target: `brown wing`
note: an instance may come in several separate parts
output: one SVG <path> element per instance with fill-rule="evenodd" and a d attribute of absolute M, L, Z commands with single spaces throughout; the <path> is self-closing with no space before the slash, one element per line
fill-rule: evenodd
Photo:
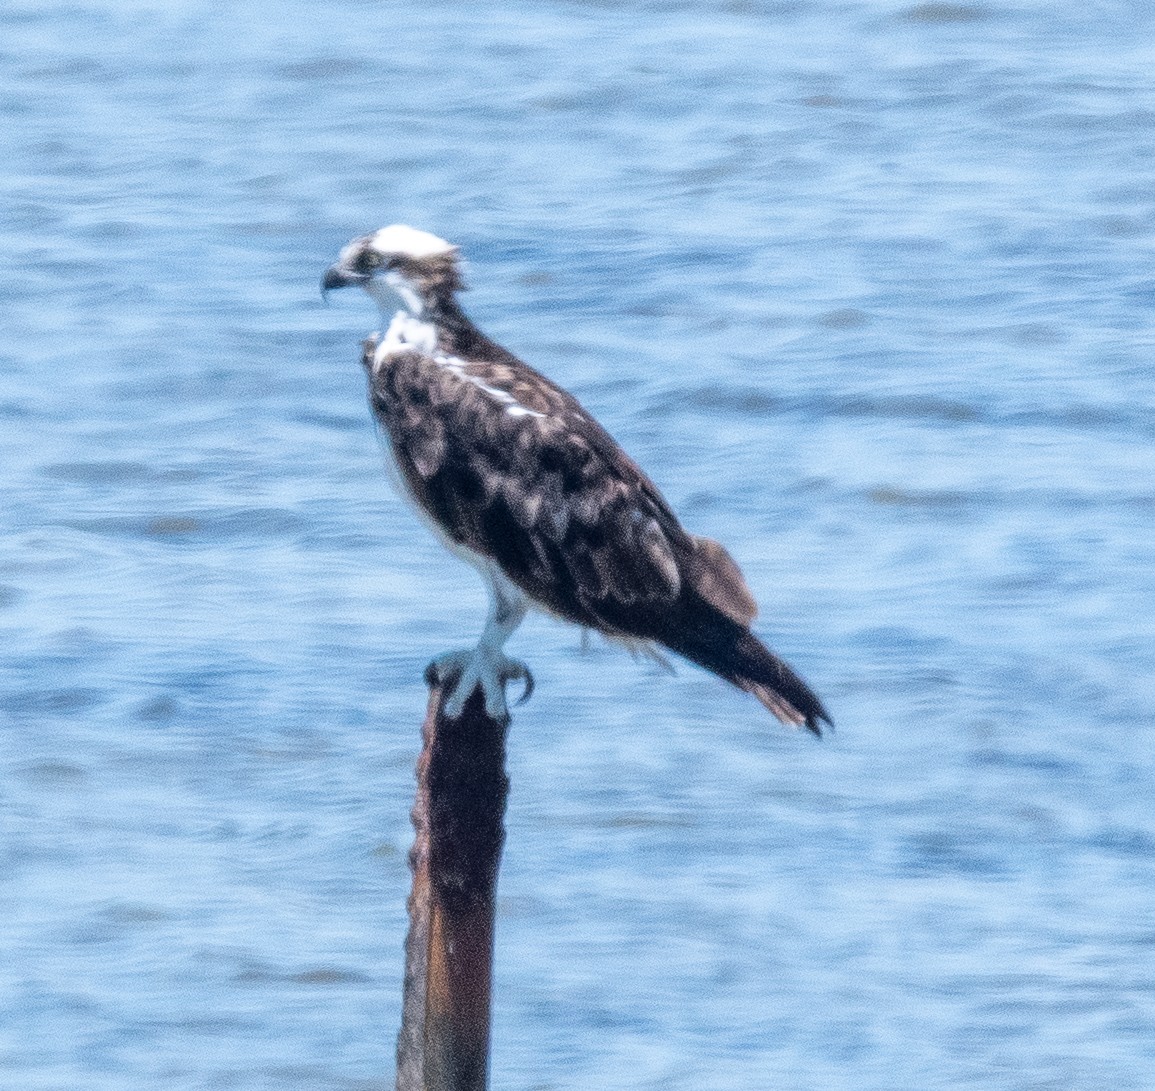
<path fill-rule="evenodd" d="M 683 529 L 655 487 L 573 397 L 523 365 L 461 363 L 445 366 L 420 353 L 407 351 L 386 362 L 370 383 L 374 413 L 385 428 L 414 497 L 454 540 L 496 560 L 508 576 L 536 601 L 571 621 L 603 628 L 619 628 L 618 610 L 648 601 L 671 603 L 681 592 L 685 557 L 695 554 L 694 540 Z"/>
<path fill-rule="evenodd" d="M 748 631 L 757 608 L 736 564 L 718 542 L 688 534 L 651 481 L 573 397 L 521 362 L 440 361 L 411 350 L 386 360 L 370 381 L 371 400 L 414 498 L 454 541 L 496 561 L 507 576 L 539 604 L 563 618 L 610 633 L 659 642 L 755 694 L 780 718 L 814 727 L 825 712 L 801 680 Z"/>

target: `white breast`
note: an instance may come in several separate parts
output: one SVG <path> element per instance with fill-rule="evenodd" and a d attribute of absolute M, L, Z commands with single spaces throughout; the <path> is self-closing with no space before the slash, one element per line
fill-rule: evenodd
<path fill-rule="evenodd" d="M 432 355 L 436 352 L 437 342 L 437 332 L 433 323 L 414 317 L 406 310 L 398 310 L 392 319 L 374 354 L 373 370 L 375 375 L 385 360 L 401 351 L 413 350 Z"/>

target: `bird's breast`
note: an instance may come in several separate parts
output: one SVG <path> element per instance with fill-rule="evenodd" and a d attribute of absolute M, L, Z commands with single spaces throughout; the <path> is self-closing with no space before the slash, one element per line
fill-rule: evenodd
<path fill-rule="evenodd" d="M 433 323 L 418 318 L 406 311 L 400 309 L 394 316 L 380 341 L 374 354 L 373 367 L 374 375 L 393 356 L 405 351 L 416 351 L 427 354 L 435 353 L 437 344 L 437 331 Z"/>

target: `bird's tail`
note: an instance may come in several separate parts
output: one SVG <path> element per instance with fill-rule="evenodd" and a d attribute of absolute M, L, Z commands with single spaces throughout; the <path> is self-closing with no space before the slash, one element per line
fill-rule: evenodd
<path fill-rule="evenodd" d="M 783 660 L 772 652 L 749 630 L 739 639 L 737 652 L 744 666 L 728 680 L 751 694 L 782 722 L 794 726 L 804 726 L 817 735 L 821 735 L 823 722 L 832 727 L 832 719 L 821 701 L 800 676 Z"/>
<path fill-rule="evenodd" d="M 791 726 L 804 727 L 821 736 L 821 723 L 832 725 L 831 717 L 816 694 L 788 664 L 769 649 L 746 627 L 720 614 L 708 620 L 695 610 L 697 623 L 680 628 L 672 640 L 666 635 L 663 640 L 672 650 L 711 671 L 752 695 L 780 721 Z"/>

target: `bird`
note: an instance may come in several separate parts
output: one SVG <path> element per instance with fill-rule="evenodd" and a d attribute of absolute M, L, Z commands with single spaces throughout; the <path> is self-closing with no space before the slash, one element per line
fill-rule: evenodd
<path fill-rule="evenodd" d="M 476 646 L 439 655 L 430 665 L 429 677 L 447 686 L 443 714 L 456 719 L 479 686 L 487 715 L 508 720 L 505 684 L 520 681 L 527 698 L 534 684 L 527 665 L 506 655 L 503 646 L 532 608 L 662 660 L 664 648 L 700 666 L 755 697 L 780 722 L 818 734 L 833 721 L 819 698 L 794 670 L 751 631 L 758 607 L 736 562 L 719 542 L 686 531 L 654 483 L 575 397 L 483 333 L 464 312 L 457 296 L 465 288 L 460 248 L 425 230 L 395 223 L 349 241 L 322 277 L 322 292 L 360 286 L 379 305 L 384 333 L 372 333 L 362 346 L 370 406 L 382 436 L 392 479 L 401 494 L 449 551 L 476 567 L 489 591 L 490 609 Z"/>

